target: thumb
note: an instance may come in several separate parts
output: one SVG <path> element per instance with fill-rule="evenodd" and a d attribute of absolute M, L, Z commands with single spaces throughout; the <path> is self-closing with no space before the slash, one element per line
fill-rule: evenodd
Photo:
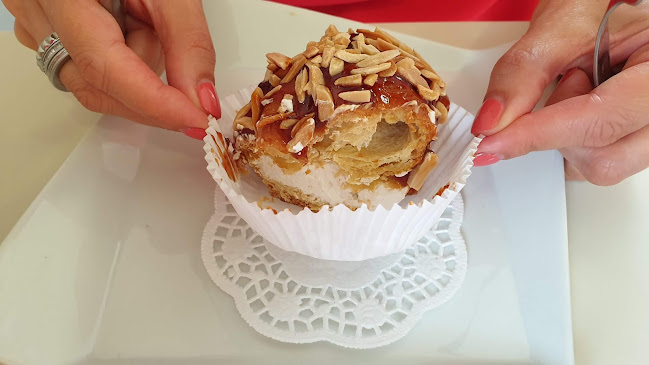
<path fill-rule="evenodd" d="M 221 111 L 218 96 L 215 90 L 214 83 L 215 53 L 210 33 L 207 24 L 201 0 L 188 0 L 184 1 L 147 1 L 145 5 L 154 28 L 158 34 L 164 51 L 168 81 L 170 85 L 181 91 L 196 105 L 215 117 L 220 119 Z"/>
<path fill-rule="evenodd" d="M 530 112 L 540 100 L 545 89 L 575 58 L 574 47 L 570 41 L 563 40 L 557 42 L 556 37 L 539 31 L 529 32 L 518 42 L 497 62 L 492 71 L 489 84 L 484 103 L 477 115 L 472 130 L 473 135 L 485 134 L 491 135 L 501 131 L 519 117 Z"/>

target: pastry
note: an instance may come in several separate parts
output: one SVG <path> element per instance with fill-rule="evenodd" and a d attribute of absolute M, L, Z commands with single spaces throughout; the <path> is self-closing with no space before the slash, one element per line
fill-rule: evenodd
<path fill-rule="evenodd" d="M 355 209 L 365 204 L 372 210 L 380 204 L 387 209 L 402 200 L 409 193 L 418 191 L 437 163 L 437 156 L 428 146 L 437 137 L 437 125 L 447 118 L 449 102 L 445 92 L 445 84 L 438 75 L 416 51 L 380 29 L 372 30 L 361 29 L 342 32 L 330 25 L 319 42 L 309 42 L 305 51 L 291 58 L 279 53 L 267 53 L 268 65 L 264 79 L 252 93 L 250 102 L 238 112 L 234 120 L 234 156 L 239 164 L 249 164 L 267 186 L 272 195 L 285 201 L 317 211 L 326 205 L 333 207 L 339 204 Z"/>

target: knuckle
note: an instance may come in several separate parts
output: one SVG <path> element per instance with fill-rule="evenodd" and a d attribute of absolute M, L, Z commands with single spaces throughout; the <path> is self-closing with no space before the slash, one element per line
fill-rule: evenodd
<path fill-rule="evenodd" d="M 77 56 L 74 60 L 78 68 L 80 73 L 87 82 L 96 87 L 103 89 L 101 86 L 105 81 L 105 77 L 106 73 L 105 64 L 101 58 L 95 56 L 91 51 L 87 51 L 77 55 Z"/>
<path fill-rule="evenodd" d="M 583 146 L 590 147 L 601 147 L 609 145 L 615 142 L 624 136 L 624 124 L 611 118 L 598 118 L 589 123 L 584 134 Z"/>
<path fill-rule="evenodd" d="M 519 42 L 501 57 L 497 62 L 496 67 L 507 69 L 513 67 L 519 68 L 523 66 L 536 61 L 543 54 L 542 47 L 536 44 L 529 45 L 521 42 Z"/>
<path fill-rule="evenodd" d="M 93 49 L 89 49 L 76 54 L 73 59 L 84 79 L 90 84 L 100 90 L 109 91 L 111 86 L 111 75 L 109 67 L 109 64 L 104 56 L 113 52 L 113 47 L 117 46 L 117 42 L 106 45 L 103 51 L 99 52 Z"/>
<path fill-rule="evenodd" d="M 74 94 L 78 101 L 87 109 L 94 112 L 102 112 L 102 104 L 101 99 L 94 91 L 87 87 L 82 87 L 74 91 Z"/>
<path fill-rule="evenodd" d="M 214 48 L 211 37 L 208 32 L 201 31 L 197 31 L 189 34 L 185 38 L 187 50 L 192 53 L 196 57 L 206 60 L 209 62 L 214 62 L 216 57 Z"/>

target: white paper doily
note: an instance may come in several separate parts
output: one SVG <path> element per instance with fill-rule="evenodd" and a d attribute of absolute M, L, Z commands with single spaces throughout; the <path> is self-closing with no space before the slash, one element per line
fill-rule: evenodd
<path fill-rule="evenodd" d="M 204 265 L 215 284 L 234 298 L 238 310 L 243 319 L 259 333 L 282 342 L 303 343 L 326 341 L 349 348 L 373 348 L 389 344 L 405 336 L 414 326 L 425 312 L 446 302 L 459 288 L 465 276 L 467 267 L 467 251 L 460 230 L 463 214 L 463 203 L 460 193 L 445 211 L 437 226 L 404 252 L 361 262 L 345 262 L 321 260 L 282 250 L 265 241 L 241 219 L 218 187 L 215 193 L 215 212 L 205 228 L 201 248 Z"/>

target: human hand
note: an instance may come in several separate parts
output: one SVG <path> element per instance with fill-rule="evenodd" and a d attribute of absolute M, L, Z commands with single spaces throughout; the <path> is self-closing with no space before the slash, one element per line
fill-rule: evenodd
<path fill-rule="evenodd" d="M 72 59 L 63 66 L 59 75 L 61 81 L 86 108 L 96 112 L 118 115 L 140 123 L 182 132 L 194 138 L 202 138 L 207 124 L 207 113 L 220 117 L 220 106 L 214 86 L 215 54 L 203 11 L 201 0 L 174 1 L 170 0 L 124 0 L 126 13 L 126 38 L 113 16 L 100 5 L 99 0 L 3 0 L 6 7 L 16 17 L 15 34 L 19 41 L 27 47 L 36 50 L 41 41 L 54 31 L 58 33 Z M 159 78 L 166 65 L 168 86 Z"/>
<path fill-rule="evenodd" d="M 591 70 L 593 41 L 601 15 L 575 8 L 566 9 L 566 5 L 549 1 L 538 10 L 527 34 L 498 63 L 494 69 L 485 103 L 473 127 L 474 134 L 483 133 L 488 136 L 479 147 L 475 165 L 486 165 L 500 160 L 520 156 L 532 151 L 559 148 L 567 161 L 567 178 L 584 177 L 595 184 L 612 185 L 649 166 L 649 134 L 646 126 L 649 122 L 646 116 L 649 111 L 649 40 L 649 25 L 646 15 L 649 8 L 645 7 L 638 13 L 645 18 L 629 22 L 612 37 L 612 60 L 614 65 L 628 58 L 624 71 L 592 91 L 588 75 L 580 70 L 565 72 L 576 68 Z M 565 74 L 563 80 L 545 108 L 528 115 L 540 98 L 545 87 L 559 74 Z M 583 27 L 588 18 L 591 26 Z M 549 9 L 554 12 L 552 16 L 545 13 Z M 579 2 L 565 2 L 570 6 Z"/>

